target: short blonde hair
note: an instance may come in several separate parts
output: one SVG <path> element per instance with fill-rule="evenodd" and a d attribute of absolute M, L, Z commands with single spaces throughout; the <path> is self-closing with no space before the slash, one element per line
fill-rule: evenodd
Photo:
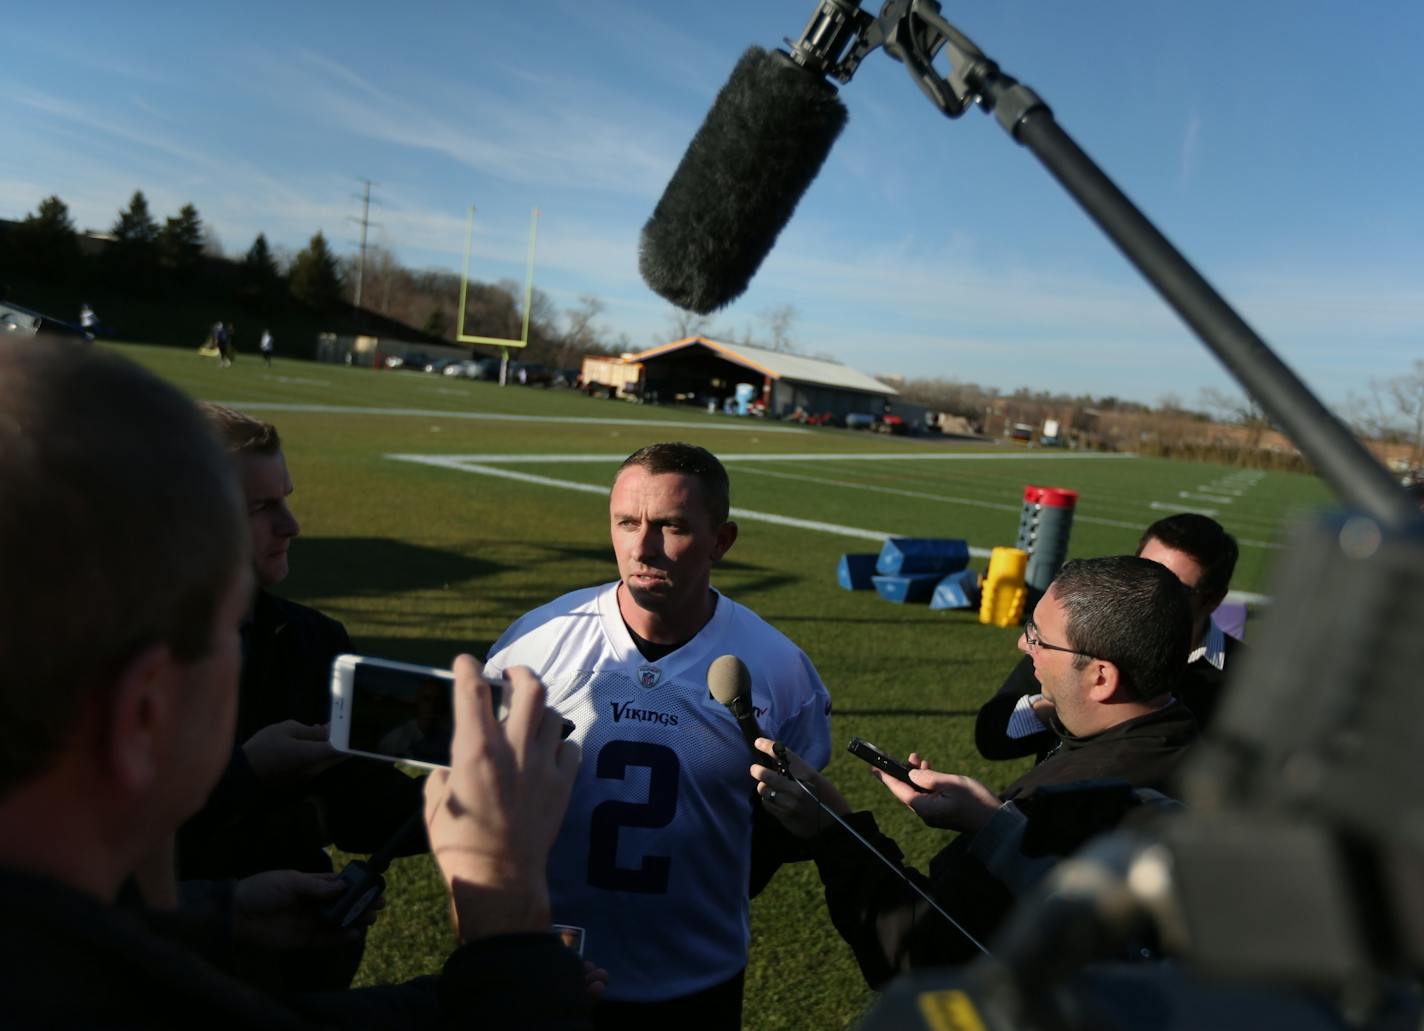
<path fill-rule="evenodd" d="M 207 418 L 230 453 L 272 455 L 281 450 L 281 441 L 277 430 L 273 424 L 253 418 L 231 407 L 206 401 L 198 403 L 198 408 Z"/>

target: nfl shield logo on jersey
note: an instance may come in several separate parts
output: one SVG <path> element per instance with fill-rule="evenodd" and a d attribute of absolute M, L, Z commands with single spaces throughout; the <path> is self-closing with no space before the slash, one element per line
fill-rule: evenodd
<path fill-rule="evenodd" d="M 637 672 L 637 682 L 645 689 L 654 689 L 661 680 L 661 670 L 653 665 L 645 664 L 638 667 Z"/>

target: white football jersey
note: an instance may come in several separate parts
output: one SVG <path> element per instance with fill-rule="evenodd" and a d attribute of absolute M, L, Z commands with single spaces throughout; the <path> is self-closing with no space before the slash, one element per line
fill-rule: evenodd
<path fill-rule="evenodd" d="M 740 657 L 751 672 L 753 703 L 762 732 L 781 741 L 819 769 L 828 762 L 830 697 L 806 654 L 750 610 L 719 594 L 713 617 L 689 643 L 654 663 L 640 654 L 618 610 L 616 583 L 570 593 L 520 618 L 493 646 L 486 667 L 491 676 L 517 665 L 529 666 L 547 687 L 549 704 L 575 723 L 583 757 L 568 810 L 548 863 L 554 922 L 582 929 L 583 956 L 609 971 L 608 999 L 653 1001 L 685 996 L 729 979 L 746 965 L 749 934 L 748 890 L 754 785 L 748 747 L 730 710 L 709 696 L 705 674 L 713 660 L 728 653 Z"/>

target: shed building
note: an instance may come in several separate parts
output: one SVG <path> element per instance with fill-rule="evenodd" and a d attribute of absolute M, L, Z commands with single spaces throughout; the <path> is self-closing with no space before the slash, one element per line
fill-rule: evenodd
<path fill-rule="evenodd" d="M 870 376 L 836 362 L 738 344 L 725 344 L 699 336 L 667 343 L 627 357 L 626 361 L 643 364 L 643 398 L 664 403 L 721 404 L 734 395 L 738 384 L 752 383 L 769 417 L 790 417 L 799 407 L 809 415 L 829 413 L 841 422 L 849 414 L 860 413 L 878 416 L 898 392 Z"/>

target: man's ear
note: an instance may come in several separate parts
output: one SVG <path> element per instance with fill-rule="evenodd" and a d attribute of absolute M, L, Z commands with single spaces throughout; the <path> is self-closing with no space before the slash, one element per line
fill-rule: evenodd
<path fill-rule="evenodd" d="M 738 535 L 738 524 L 733 521 L 725 521 L 717 531 L 716 542 L 712 554 L 712 561 L 719 561 L 734 544 Z"/>
<path fill-rule="evenodd" d="M 1121 687 L 1121 673 L 1116 664 L 1108 660 L 1093 658 L 1087 672 L 1090 678 L 1087 689 L 1087 697 L 1096 703 L 1105 704 L 1119 700 L 1119 691 Z"/>
<path fill-rule="evenodd" d="M 107 717 L 101 725 L 109 771 L 118 786 L 131 791 L 144 791 L 156 781 L 161 765 L 161 757 L 168 750 L 173 718 L 174 684 L 177 664 L 167 645 L 154 645 L 143 650 L 125 666 L 108 697 Z"/>

